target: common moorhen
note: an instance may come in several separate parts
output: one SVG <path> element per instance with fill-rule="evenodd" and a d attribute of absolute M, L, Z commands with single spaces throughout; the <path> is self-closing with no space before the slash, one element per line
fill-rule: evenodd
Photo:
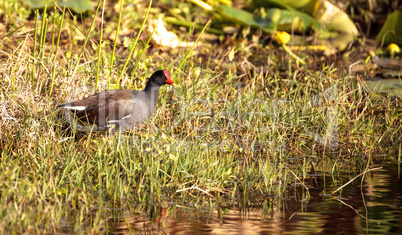
<path fill-rule="evenodd" d="M 78 130 L 85 131 L 123 131 L 134 128 L 135 125 L 141 122 L 150 116 L 156 107 L 158 99 L 159 88 L 166 84 L 174 85 L 174 83 L 171 79 L 167 70 L 158 70 L 150 77 L 143 91 L 118 89 L 104 91 L 83 99 L 63 104 L 58 106 L 64 109 L 65 116 L 69 122 L 75 126 Z"/>

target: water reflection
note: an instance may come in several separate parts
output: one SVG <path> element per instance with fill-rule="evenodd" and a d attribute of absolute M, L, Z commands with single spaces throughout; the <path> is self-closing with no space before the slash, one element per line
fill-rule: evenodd
<path fill-rule="evenodd" d="M 310 188 L 311 200 L 302 202 L 291 199 L 280 201 L 280 205 L 276 205 L 269 208 L 265 206 L 246 208 L 221 208 L 213 210 L 192 208 L 188 206 L 170 205 L 156 210 L 154 219 L 148 220 L 149 216 L 142 214 L 125 214 L 119 219 L 114 218 L 109 221 L 107 230 L 112 234 L 130 234 L 147 233 L 170 234 L 204 234 L 209 233 L 218 234 L 364 234 L 402 234 L 402 182 L 398 177 L 395 167 L 392 163 L 381 163 L 382 169 L 365 178 L 362 188 L 360 184 L 360 179 L 344 188 L 341 195 L 335 195 L 338 197 L 323 196 L 324 177 L 317 177 L 317 188 Z M 325 177 L 326 192 L 331 192 L 341 185 L 332 185 L 333 179 L 329 176 Z M 344 177 L 343 183 L 347 182 L 350 178 Z"/>

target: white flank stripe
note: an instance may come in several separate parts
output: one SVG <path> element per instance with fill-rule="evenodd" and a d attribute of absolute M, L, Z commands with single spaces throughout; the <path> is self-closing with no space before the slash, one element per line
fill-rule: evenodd
<path fill-rule="evenodd" d="M 132 115 L 130 114 L 118 120 L 108 120 L 108 123 L 114 123 L 122 121 L 122 120 L 130 117 Z"/>
<path fill-rule="evenodd" d="M 63 108 L 71 110 L 76 110 L 81 111 L 86 109 L 86 107 L 84 106 L 64 106 Z"/>
<path fill-rule="evenodd" d="M 128 115 L 122 118 L 123 119 L 125 119 L 131 117 L 131 114 Z"/>

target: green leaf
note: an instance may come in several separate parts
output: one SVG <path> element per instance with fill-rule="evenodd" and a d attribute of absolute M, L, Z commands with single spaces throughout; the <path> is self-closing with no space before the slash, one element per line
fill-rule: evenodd
<path fill-rule="evenodd" d="M 320 27 L 320 23 L 310 16 L 301 12 L 281 9 L 275 8 L 271 8 L 267 10 L 267 18 L 262 18 L 251 13 L 240 9 L 236 9 L 226 5 L 220 5 L 215 8 L 220 14 L 229 19 L 233 21 L 242 25 L 259 28 L 268 33 L 271 33 L 277 30 L 289 31 L 289 33 L 292 29 L 298 32 L 304 32 L 310 28 L 314 28 L 318 29 Z"/>
<path fill-rule="evenodd" d="M 325 0 L 321 1 L 315 0 L 253 0 L 253 5 L 257 7 L 277 7 L 286 9 L 291 11 L 302 12 L 307 14 L 312 17 L 319 22 L 324 24 L 326 28 L 332 31 L 340 32 L 344 34 L 358 35 L 358 31 L 354 23 L 345 12 L 340 9 L 336 6 Z"/>
<path fill-rule="evenodd" d="M 92 10 L 94 6 L 93 2 L 90 0 L 70 0 L 66 1 L 60 0 L 55 0 L 55 1 L 60 7 L 64 7 L 64 6 L 72 10 L 77 13 L 82 13 L 86 11 Z M 44 5 L 50 6 L 54 6 L 53 0 L 25 0 L 24 3 L 25 3 L 30 7 L 34 9 L 43 8 L 46 6 Z"/>
<path fill-rule="evenodd" d="M 216 10 L 223 16 L 239 24 L 259 28 L 268 33 L 273 33 L 276 29 L 276 25 L 270 20 L 272 19 L 263 19 L 257 16 L 256 16 L 249 12 L 224 5 L 220 5 L 215 8 L 215 10 Z"/>
<path fill-rule="evenodd" d="M 391 95 L 397 96 L 402 99 L 402 80 L 398 79 L 381 79 L 383 80 L 373 81 L 365 81 L 366 84 L 369 90 L 374 92 L 377 93 L 385 93 Z"/>
<path fill-rule="evenodd" d="M 290 7 L 294 9 L 297 9 L 308 14 L 312 15 L 314 11 L 314 7 L 316 2 L 316 0 L 269 0 L 253 0 L 252 2 L 255 7 L 269 7 L 267 8 L 275 7 L 279 7 L 287 9 Z"/>
<path fill-rule="evenodd" d="M 393 43 L 397 44 L 402 47 L 402 16 L 401 11 L 396 11 L 388 15 L 387 19 L 380 32 L 377 36 L 376 39 L 378 43 L 379 44 L 383 45 L 383 44 L 387 45 Z"/>

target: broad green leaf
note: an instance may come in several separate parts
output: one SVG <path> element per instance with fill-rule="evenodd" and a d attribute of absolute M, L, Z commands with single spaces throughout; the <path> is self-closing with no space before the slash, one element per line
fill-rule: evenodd
<path fill-rule="evenodd" d="M 316 2 L 316 0 L 269 0 L 253 0 L 252 2 L 255 7 L 265 7 L 269 8 L 276 7 L 280 7 L 285 9 L 289 9 L 291 8 L 296 9 L 308 14 L 312 15 L 314 11 L 314 7 Z"/>
<path fill-rule="evenodd" d="M 262 18 L 251 13 L 240 9 L 236 9 L 229 6 L 224 5 L 220 5 L 215 8 L 220 14 L 229 19 L 242 25 L 245 25 L 253 27 L 257 27 L 268 33 L 271 33 L 277 30 L 281 30 L 290 32 L 292 29 L 298 32 L 304 32 L 309 29 L 312 28 L 318 29 L 320 27 L 320 23 L 310 16 L 306 14 L 297 11 L 293 11 L 275 8 L 271 8 L 267 10 L 267 18 Z"/>
<path fill-rule="evenodd" d="M 234 22 L 239 23 L 239 24 L 248 26 L 261 28 L 264 31 L 268 33 L 272 33 L 276 30 L 276 26 L 274 22 L 273 23 L 271 19 L 263 19 L 257 16 L 256 16 L 249 12 L 239 9 L 233 8 L 229 6 L 224 5 L 220 5 L 215 8 L 220 14 Z"/>
<path fill-rule="evenodd" d="M 399 44 L 397 45 L 402 46 L 402 16 L 401 11 L 396 11 L 388 15 L 388 16 L 386 21 L 376 39 L 378 43 L 378 44 L 385 45 L 392 43 Z"/>
<path fill-rule="evenodd" d="M 254 6 L 261 7 L 278 7 L 286 9 L 293 11 L 300 11 L 312 16 L 316 20 L 321 23 L 323 23 L 326 27 L 332 31 L 341 32 L 344 34 L 358 35 L 358 31 L 354 23 L 345 12 L 340 9 L 328 1 L 324 0 L 254 0 L 253 2 Z"/>
<path fill-rule="evenodd" d="M 374 92 L 377 93 L 384 93 L 396 96 L 402 98 L 402 80 L 398 79 L 381 79 L 383 80 L 373 81 L 365 81 L 366 84 L 369 90 Z"/>
<path fill-rule="evenodd" d="M 60 7 L 64 7 L 64 6 L 72 10 L 77 13 L 82 13 L 86 11 L 92 10 L 94 6 L 93 2 L 90 0 L 55 0 L 55 1 Z M 24 3 L 25 3 L 30 7 L 36 9 L 40 8 L 44 8 L 46 4 L 48 7 L 54 5 L 53 0 L 25 0 Z"/>

